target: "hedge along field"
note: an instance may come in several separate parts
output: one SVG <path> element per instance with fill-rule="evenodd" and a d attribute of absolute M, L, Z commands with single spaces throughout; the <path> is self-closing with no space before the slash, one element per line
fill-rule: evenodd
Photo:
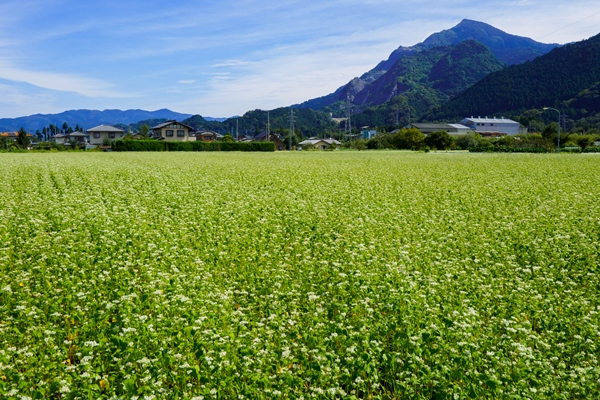
<path fill-rule="evenodd" d="M 383 152 L 290 153 L 134 153 L 4 154 L 0 159 L 3 175 L 0 211 L 0 398 L 183 398 L 379 398 L 383 399 L 444 398 L 597 398 L 600 394 L 599 344 L 600 157 L 591 155 L 476 154 Z"/>

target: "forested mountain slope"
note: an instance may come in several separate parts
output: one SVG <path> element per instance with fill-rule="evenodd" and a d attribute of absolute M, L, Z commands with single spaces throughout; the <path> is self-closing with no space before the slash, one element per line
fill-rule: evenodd
<path fill-rule="evenodd" d="M 564 46 L 534 60 L 520 65 L 513 66 L 491 74 L 455 98 L 428 113 L 423 120 L 445 120 L 474 115 L 498 115 L 504 113 L 517 112 L 535 108 L 564 106 L 572 108 L 571 113 L 600 112 L 600 103 L 598 99 L 598 84 L 600 80 L 600 34 L 587 40 Z"/>

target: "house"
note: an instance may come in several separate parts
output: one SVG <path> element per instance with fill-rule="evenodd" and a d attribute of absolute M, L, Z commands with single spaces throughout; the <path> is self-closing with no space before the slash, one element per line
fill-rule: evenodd
<path fill-rule="evenodd" d="M 371 139 L 376 136 L 377 136 L 377 131 L 369 128 L 368 126 L 365 126 L 361 128 L 361 132 L 360 135 L 363 139 L 367 140 Z"/>
<path fill-rule="evenodd" d="M 299 150 L 303 147 L 310 147 L 322 150 L 326 150 L 332 147 L 339 148 L 341 144 L 340 142 L 336 140 L 331 138 L 325 139 L 320 139 L 313 138 L 302 141 L 298 145 Z"/>
<path fill-rule="evenodd" d="M 487 117 L 483 118 L 479 117 L 477 118 L 472 117 L 463 119 L 460 123 L 481 134 L 486 133 L 503 133 L 509 135 L 516 135 L 523 132 L 520 126 L 520 123 L 503 117 L 499 118 L 494 117 L 490 118 Z"/>
<path fill-rule="evenodd" d="M 174 141 L 188 142 L 197 140 L 194 128 L 191 127 L 175 120 L 171 120 L 162 124 L 152 127 L 152 137 L 157 140 Z"/>
<path fill-rule="evenodd" d="M 219 139 L 223 136 L 211 130 L 202 130 L 200 131 L 195 133 L 196 141 L 198 141 L 211 142 Z"/>
<path fill-rule="evenodd" d="M 50 140 L 58 144 L 71 145 L 72 140 L 73 141 L 84 144 L 88 142 L 89 135 L 83 132 L 78 131 L 70 133 L 62 134 L 64 133 L 59 133 L 51 137 Z"/>
<path fill-rule="evenodd" d="M 18 132 L 3 132 L 0 134 L 0 138 L 5 138 L 13 142 L 16 142 L 17 140 Z M 31 139 L 29 140 L 33 139 L 33 135 L 28 133 L 27 132 L 27 136 Z"/>
<path fill-rule="evenodd" d="M 469 127 L 461 124 L 444 124 L 422 123 L 411 123 L 406 126 L 407 129 L 415 128 L 419 130 L 426 135 L 433 132 L 446 132 L 451 135 L 463 135 L 468 133 L 472 131 Z"/>
<path fill-rule="evenodd" d="M 276 150 L 281 151 L 285 149 L 285 145 L 284 144 L 278 135 L 269 132 L 268 134 L 266 130 L 264 130 L 264 131 L 254 137 L 253 141 L 258 142 L 273 142 L 275 145 Z"/>
<path fill-rule="evenodd" d="M 58 133 L 50 138 L 51 141 L 56 143 L 65 145 L 64 144 L 68 143 L 68 139 L 67 135 L 62 133 Z"/>
<path fill-rule="evenodd" d="M 100 146 L 108 142 L 112 142 L 118 139 L 120 139 L 125 135 L 125 131 L 110 125 L 103 125 L 98 126 L 87 130 L 89 137 L 89 141 L 90 145 Z"/>
<path fill-rule="evenodd" d="M 67 136 L 69 141 L 75 141 L 81 143 L 85 143 L 88 141 L 89 135 L 85 133 L 80 131 L 76 131 L 66 135 Z"/>

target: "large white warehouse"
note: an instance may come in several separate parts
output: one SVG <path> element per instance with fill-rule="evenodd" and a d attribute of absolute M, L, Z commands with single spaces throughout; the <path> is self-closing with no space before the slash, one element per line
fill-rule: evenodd
<path fill-rule="evenodd" d="M 459 123 L 466 126 L 477 132 L 504 133 L 508 135 L 516 135 L 520 133 L 520 123 L 509 119 L 501 118 L 487 118 L 489 117 L 482 118 L 480 117 L 476 118 L 473 117 L 464 119 Z"/>

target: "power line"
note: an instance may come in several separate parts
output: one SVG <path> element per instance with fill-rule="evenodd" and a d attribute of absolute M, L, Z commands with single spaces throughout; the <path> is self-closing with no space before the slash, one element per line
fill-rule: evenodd
<path fill-rule="evenodd" d="M 551 35 L 555 33 L 563 30 L 579 23 L 585 20 L 593 17 L 600 14 L 600 11 L 593 14 L 574 22 L 568 25 L 549 33 L 543 36 L 536 38 L 536 40 L 539 40 Z"/>

